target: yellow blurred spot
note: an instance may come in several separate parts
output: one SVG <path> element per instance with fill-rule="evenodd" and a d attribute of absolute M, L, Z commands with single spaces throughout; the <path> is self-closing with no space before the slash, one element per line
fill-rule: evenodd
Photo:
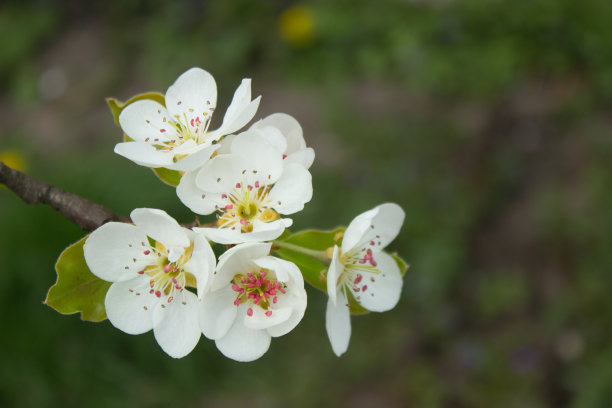
<path fill-rule="evenodd" d="M 310 44 L 313 38 L 313 32 L 314 22 L 311 10 L 309 7 L 301 4 L 296 4 L 287 9 L 281 14 L 279 22 L 279 29 L 281 37 L 287 42 L 293 46 L 300 47 Z"/>
<path fill-rule="evenodd" d="M 16 150 L 6 150 L 1 152 L 0 153 L 0 160 L 6 165 L 14 169 L 24 172 L 26 169 L 26 160 L 24 156 L 20 152 Z"/>

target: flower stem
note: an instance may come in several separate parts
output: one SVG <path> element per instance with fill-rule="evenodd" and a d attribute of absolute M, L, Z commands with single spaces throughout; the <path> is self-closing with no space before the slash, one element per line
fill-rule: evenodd
<path fill-rule="evenodd" d="M 328 267 L 332 261 L 325 251 L 314 250 L 310 249 L 283 241 L 273 241 L 272 246 L 282 248 L 303 254 L 315 259 Z"/>

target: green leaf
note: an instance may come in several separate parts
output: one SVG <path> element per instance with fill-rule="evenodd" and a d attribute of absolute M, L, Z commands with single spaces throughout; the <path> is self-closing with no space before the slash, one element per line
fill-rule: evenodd
<path fill-rule="evenodd" d="M 178 186 L 181 178 L 181 174 L 179 171 L 162 168 L 154 168 L 153 171 L 158 178 L 163 182 L 173 187 Z"/>
<path fill-rule="evenodd" d="M 409 267 L 409 264 L 404 260 L 395 252 L 390 254 L 390 255 L 395 261 L 400 269 L 400 271 L 403 277 L 405 275 Z"/>
<path fill-rule="evenodd" d="M 326 281 L 323 272 L 329 267 L 320 261 L 302 253 L 286 248 L 279 248 L 274 251 L 281 257 L 296 264 L 300 269 L 306 282 L 326 293 Z M 334 239 L 345 230 L 345 227 L 340 227 L 330 231 L 308 230 L 301 231 L 294 234 L 282 235 L 282 239 L 278 239 L 274 242 L 282 241 L 308 249 L 318 251 L 324 251 L 328 248 L 333 247 L 336 243 Z"/>
<path fill-rule="evenodd" d="M 96 322 L 106 319 L 104 301 L 106 293 L 111 283 L 102 280 L 91 273 L 84 259 L 83 246 L 87 236 L 65 249 L 60 256 L 56 264 L 57 282 L 50 288 L 44 303 L 63 314 L 81 313 L 81 319 Z"/>
<path fill-rule="evenodd" d="M 117 126 L 120 126 L 118 118 L 121 112 L 125 107 L 134 102 L 140 100 L 147 100 L 145 99 L 153 100 L 165 106 L 165 99 L 164 95 L 158 92 L 150 92 L 136 95 L 123 103 L 115 98 L 106 98 L 106 101 L 111 111 L 111 113 Z"/>

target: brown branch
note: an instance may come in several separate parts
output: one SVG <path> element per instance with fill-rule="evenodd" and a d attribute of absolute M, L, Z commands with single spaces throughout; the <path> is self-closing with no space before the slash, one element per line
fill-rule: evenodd
<path fill-rule="evenodd" d="M 69 220 L 76 224 L 85 231 L 93 231 L 105 223 L 110 221 L 131 222 L 130 218 L 116 214 L 102 206 L 74 194 L 65 191 L 51 185 L 38 180 L 26 174 L 9 167 L 0 161 L 0 183 L 5 185 L 28 204 L 47 204 L 64 215 Z"/>

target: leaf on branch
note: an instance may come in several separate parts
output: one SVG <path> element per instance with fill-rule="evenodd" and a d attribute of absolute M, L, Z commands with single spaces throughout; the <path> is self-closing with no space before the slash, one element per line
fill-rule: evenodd
<path fill-rule="evenodd" d="M 114 98 L 106 98 L 106 101 L 111 111 L 111 113 L 117 126 L 119 126 L 119 115 L 124 108 L 134 102 L 141 100 L 153 100 L 165 106 L 165 96 L 158 92 L 149 92 L 134 96 L 124 103 Z M 181 176 L 181 175 L 178 171 L 162 168 L 151 169 L 157 177 L 164 183 L 174 187 L 178 186 Z M 123 134 L 123 139 L 125 142 L 132 141 L 126 134 Z"/>
<path fill-rule="evenodd" d="M 111 283 L 102 280 L 91 273 L 84 259 L 83 246 L 87 236 L 65 249 L 60 256 L 56 264 L 57 282 L 50 288 L 44 303 L 62 314 L 72 314 L 80 312 L 82 320 L 97 322 L 106 319 L 104 300 Z"/>
<path fill-rule="evenodd" d="M 327 286 L 324 273 L 328 267 L 316 259 L 304 254 L 285 248 L 279 248 L 274 250 L 283 258 L 296 264 L 300 269 L 306 282 L 326 293 L 327 291 Z M 345 227 L 340 227 L 330 231 L 310 230 L 306 230 L 291 234 L 284 234 L 276 241 L 282 241 L 308 249 L 319 251 L 324 251 L 328 248 L 332 247 L 336 244 L 334 239 L 337 235 L 345 230 Z"/>

